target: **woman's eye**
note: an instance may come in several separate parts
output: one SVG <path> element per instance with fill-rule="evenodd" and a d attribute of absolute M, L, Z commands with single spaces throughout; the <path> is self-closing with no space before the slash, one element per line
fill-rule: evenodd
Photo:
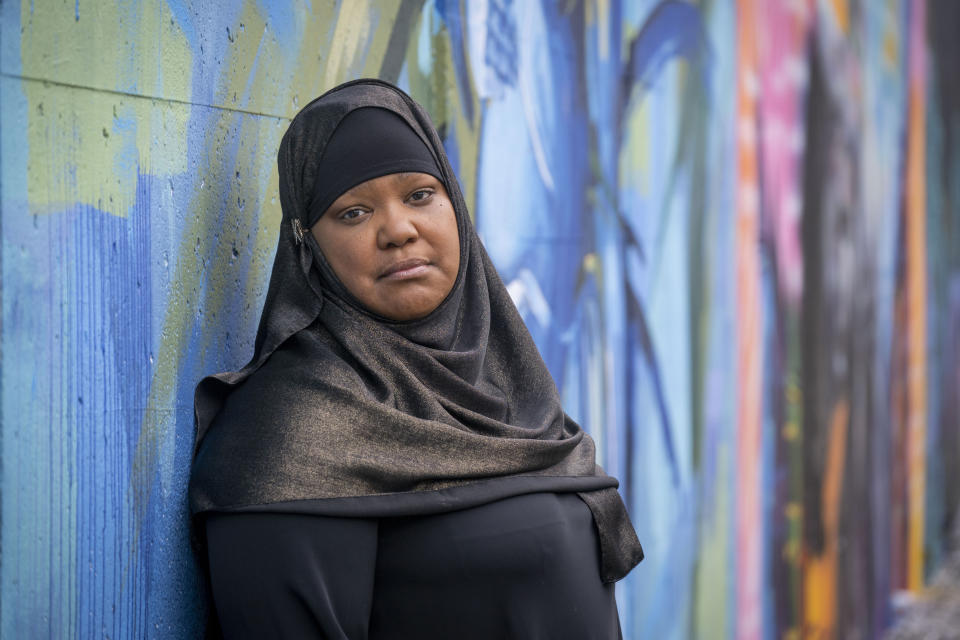
<path fill-rule="evenodd" d="M 429 189 L 422 189 L 416 191 L 412 193 L 409 199 L 414 202 L 421 201 L 428 199 L 433 193 L 433 191 Z"/>
<path fill-rule="evenodd" d="M 354 209 L 350 209 L 345 211 L 340 215 L 340 219 L 346 221 L 353 221 L 357 219 L 365 212 L 361 209 L 356 208 Z"/>

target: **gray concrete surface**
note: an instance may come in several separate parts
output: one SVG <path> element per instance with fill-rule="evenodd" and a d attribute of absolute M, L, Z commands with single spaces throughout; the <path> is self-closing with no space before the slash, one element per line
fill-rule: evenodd
<path fill-rule="evenodd" d="M 960 640 L 960 525 L 953 535 L 952 553 L 942 567 L 938 570 L 927 589 L 917 595 L 905 596 L 897 607 L 900 611 L 897 622 L 886 636 L 886 640 Z"/>

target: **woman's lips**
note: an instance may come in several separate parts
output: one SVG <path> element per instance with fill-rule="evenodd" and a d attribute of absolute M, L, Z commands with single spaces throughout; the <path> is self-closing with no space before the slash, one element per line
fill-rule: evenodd
<path fill-rule="evenodd" d="M 416 258 L 399 261 L 388 266 L 379 276 L 380 279 L 390 279 L 397 280 L 417 277 L 423 274 L 429 268 L 429 261 L 421 258 Z"/>

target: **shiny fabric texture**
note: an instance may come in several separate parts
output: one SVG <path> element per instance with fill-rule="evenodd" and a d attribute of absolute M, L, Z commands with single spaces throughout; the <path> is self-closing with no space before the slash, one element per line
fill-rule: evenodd
<path fill-rule="evenodd" d="M 191 510 L 196 517 L 208 512 L 263 511 L 366 517 L 438 513 L 488 503 L 501 498 L 541 491 L 577 492 L 593 513 L 601 545 L 601 576 L 607 583 L 621 578 L 644 557 L 617 488 L 617 482 L 596 465 L 594 442 L 562 409 L 557 388 L 473 228 L 457 182 L 432 123 L 423 109 L 397 87 L 375 79 L 344 83 L 307 105 L 293 120 L 280 145 L 278 157 L 282 221 L 274 266 L 251 361 L 242 370 L 211 375 L 198 384 L 195 395 L 196 443 L 189 492 Z M 390 110 L 405 120 L 434 154 L 456 214 L 461 252 L 459 275 L 449 296 L 425 319 L 396 323 L 365 310 L 337 279 L 310 233 L 298 234 L 296 226 L 306 229 L 315 181 L 337 179 L 317 171 L 323 151 L 340 121 L 352 110 L 372 106 Z"/>

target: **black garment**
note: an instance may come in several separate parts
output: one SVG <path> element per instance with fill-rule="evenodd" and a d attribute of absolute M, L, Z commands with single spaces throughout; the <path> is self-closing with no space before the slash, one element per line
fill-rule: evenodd
<path fill-rule="evenodd" d="M 538 493 L 501 500 L 474 508 L 428 516 L 372 519 L 262 513 L 218 514 L 207 519 L 210 567 L 214 598 L 226 638 L 319 638 L 361 640 L 413 639 L 502 640 L 613 640 L 620 636 L 613 584 L 603 583 L 599 571 L 599 545 L 591 513 L 575 494 Z"/>

